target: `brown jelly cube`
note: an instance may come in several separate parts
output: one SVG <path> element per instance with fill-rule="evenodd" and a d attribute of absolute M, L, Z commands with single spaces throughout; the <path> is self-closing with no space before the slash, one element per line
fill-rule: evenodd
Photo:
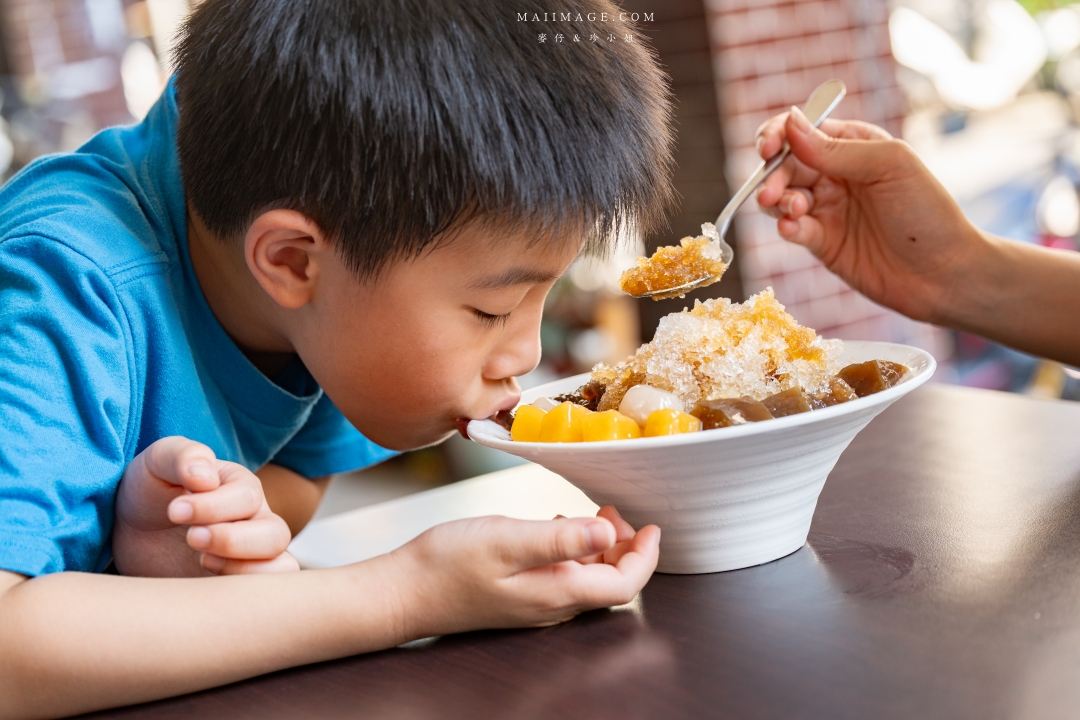
<path fill-rule="evenodd" d="M 567 393 L 558 396 L 552 399 L 558 403 L 567 401 L 586 408 L 592 411 L 596 411 L 606 389 L 604 385 L 595 381 L 589 381 L 572 393 Z"/>
<path fill-rule="evenodd" d="M 774 417 L 766 406 L 750 397 L 745 396 L 740 398 L 703 401 L 696 404 L 691 414 L 702 421 L 703 430 L 725 427 L 770 419 Z"/>
<path fill-rule="evenodd" d="M 514 419 L 514 412 L 507 410 L 500 410 L 492 419 L 499 425 L 509 431 L 512 427 Z"/>
<path fill-rule="evenodd" d="M 857 399 L 859 397 L 852 388 L 843 380 L 838 377 L 835 377 L 830 380 L 829 390 L 825 392 L 815 395 L 812 399 L 812 404 L 815 409 L 819 409 L 835 405 Z"/>
<path fill-rule="evenodd" d="M 784 417 L 790 415 L 807 412 L 813 409 L 810 400 L 798 386 L 789 389 L 765 398 L 761 402 L 774 418 Z"/>
<path fill-rule="evenodd" d="M 879 392 L 896 384 L 906 373 L 908 369 L 900 364 L 882 360 L 872 360 L 862 363 L 850 365 L 841 370 L 837 376 L 848 384 L 860 398 Z"/>
<path fill-rule="evenodd" d="M 605 392 L 606 386 L 596 381 L 590 381 L 579 389 L 579 393 L 587 400 L 585 407 L 595 412 Z"/>

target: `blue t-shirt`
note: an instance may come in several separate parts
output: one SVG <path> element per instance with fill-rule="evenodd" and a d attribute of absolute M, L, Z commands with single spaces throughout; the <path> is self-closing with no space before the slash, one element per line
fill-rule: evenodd
<path fill-rule="evenodd" d="M 148 445 L 165 436 L 179 435 L 207 444 L 219 457 L 255 469 L 271 461 L 313 478 L 378 463 L 393 454 L 363 437 L 338 411 L 298 360 L 272 381 L 255 368 L 217 322 L 199 287 L 188 255 L 185 206 L 175 140 L 178 110 L 172 84 L 144 121 L 136 126 L 103 130 L 75 153 L 44 157 L 27 166 L 0 189 L 0 568 L 32 576 L 68 570 L 96 571 L 107 565 L 116 491 L 125 466 Z"/>

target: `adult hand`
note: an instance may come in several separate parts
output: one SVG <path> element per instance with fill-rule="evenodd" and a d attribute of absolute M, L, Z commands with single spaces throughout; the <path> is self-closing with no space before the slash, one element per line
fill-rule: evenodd
<path fill-rule="evenodd" d="M 778 153 L 786 136 L 793 153 L 758 191 L 758 203 L 765 212 L 777 218 L 780 236 L 805 247 L 848 284 L 871 299 L 915 319 L 934 321 L 943 309 L 953 304 L 952 292 L 968 258 L 987 242 L 964 216 L 956 203 L 907 145 L 876 126 L 860 122 L 827 120 L 816 130 L 797 108 L 768 120 L 758 131 L 757 147 L 763 158 Z"/>
<path fill-rule="evenodd" d="M 242 465 L 218 460 L 208 446 L 182 437 L 170 437 L 157 440 L 131 461 L 124 473 L 118 491 L 112 553 L 119 571 L 125 575 L 175 577 L 299 570 L 296 560 L 285 551 L 292 537 L 287 524 L 268 507 L 259 479 Z"/>

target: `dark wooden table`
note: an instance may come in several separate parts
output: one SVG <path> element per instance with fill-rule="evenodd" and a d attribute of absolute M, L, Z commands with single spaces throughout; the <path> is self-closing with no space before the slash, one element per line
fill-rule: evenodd
<path fill-rule="evenodd" d="M 1080 404 L 1034 400 L 997 393 L 929 385 L 895 404 L 858 436 L 834 469 L 820 499 L 807 546 L 784 559 L 746 570 L 702 576 L 655 575 L 643 592 L 638 609 L 593 612 L 559 627 L 541 630 L 475 633 L 422 642 L 415 646 L 290 670 L 206 692 L 96 715 L 120 718 L 590 718 L 1080 718 Z"/>

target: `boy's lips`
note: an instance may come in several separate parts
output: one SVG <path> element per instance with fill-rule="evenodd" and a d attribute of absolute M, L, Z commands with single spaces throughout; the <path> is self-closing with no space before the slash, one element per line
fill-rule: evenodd
<path fill-rule="evenodd" d="M 505 400 L 493 411 L 487 415 L 476 419 L 492 418 L 499 413 L 511 410 L 517 405 L 520 400 L 520 395 L 514 395 Z M 468 424 L 474 418 L 460 417 L 455 420 L 455 424 L 458 431 L 465 439 L 469 439 L 467 428 Z"/>
<path fill-rule="evenodd" d="M 455 424 L 460 435 L 465 439 L 469 439 L 469 436 L 467 430 L 468 423 L 472 421 L 469 418 L 462 417 L 455 419 Z"/>

